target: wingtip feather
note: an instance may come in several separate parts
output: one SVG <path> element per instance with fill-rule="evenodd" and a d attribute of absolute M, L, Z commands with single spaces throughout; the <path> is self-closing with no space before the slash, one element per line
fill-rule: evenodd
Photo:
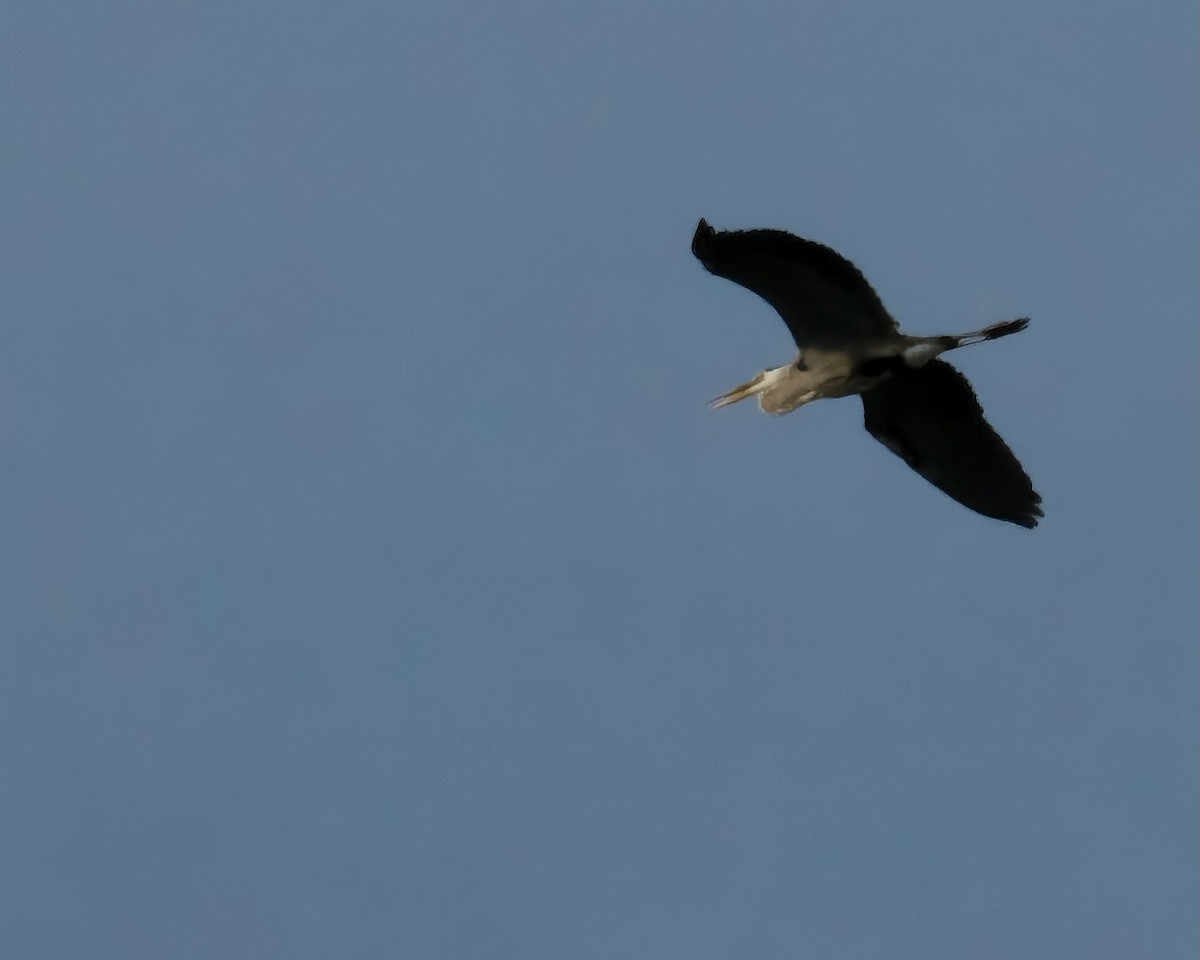
<path fill-rule="evenodd" d="M 693 253 L 697 258 L 702 259 L 707 246 L 716 235 L 717 231 L 710 225 L 706 219 L 701 218 L 695 231 L 692 243 L 692 249 Z"/>

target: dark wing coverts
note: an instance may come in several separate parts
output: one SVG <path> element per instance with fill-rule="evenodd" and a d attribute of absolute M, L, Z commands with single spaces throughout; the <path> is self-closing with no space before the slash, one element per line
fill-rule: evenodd
<path fill-rule="evenodd" d="M 872 287 L 854 265 L 828 247 L 779 230 L 717 231 L 701 218 L 693 239 L 692 251 L 710 273 L 732 281 L 756 293 L 774 307 L 784 319 L 798 347 L 835 348 L 881 335 L 887 336 L 896 332 L 896 325 Z"/>
<path fill-rule="evenodd" d="M 939 359 L 915 370 L 903 370 L 862 394 L 866 430 L 909 464 L 918 473 L 961 504 L 984 515 L 1033 529 L 1042 515 L 1041 500 L 1014 454 L 987 422 L 970 384 L 953 366 Z"/>

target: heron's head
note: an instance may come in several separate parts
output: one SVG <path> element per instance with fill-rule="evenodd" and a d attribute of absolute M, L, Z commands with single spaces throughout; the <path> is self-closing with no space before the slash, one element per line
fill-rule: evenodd
<path fill-rule="evenodd" d="M 712 409 L 721 408 L 753 396 L 760 396 L 760 405 L 762 405 L 767 393 L 787 381 L 792 374 L 798 372 L 794 363 L 762 371 L 749 381 L 718 397 L 709 403 Z"/>

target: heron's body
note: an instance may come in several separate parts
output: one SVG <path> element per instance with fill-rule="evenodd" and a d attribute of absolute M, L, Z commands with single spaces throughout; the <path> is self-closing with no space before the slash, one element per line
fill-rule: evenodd
<path fill-rule="evenodd" d="M 855 372 L 864 360 L 871 359 L 869 355 L 858 361 L 849 355 L 827 350 L 811 349 L 802 353 L 792 363 L 765 371 L 749 382 L 724 395 L 713 403 L 717 408 L 752 395 L 757 396 L 760 408 L 771 415 L 786 414 L 806 403 L 823 398 L 835 398 L 853 395 L 876 385 L 886 374 L 864 374 Z"/>
<path fill-rule="evenodd" d="M 1012 452 L 988 424 L 969 384 L 953 367 L 937 359 L 942 352 L 1023 331 L 1028 319 L 1006 321 L 968 334 L 916 337 L 903 334 L 869 284 L 852 264 L 827 247 L 777 230 L 717 231 L 701 219 L 693 241 L 692 251 L 709 271 L 744 286 L 767 300 L 781 314 L 801 352 L 792 363 L 769 369 L 712 402 L 716 408 L 756 395 L 763 411 L 780 416 L 816 399 L 862 395 L 867 431 L 943 491 L 978 513 L 1030 527 L 1036 526 L 1041 500 Z"/>

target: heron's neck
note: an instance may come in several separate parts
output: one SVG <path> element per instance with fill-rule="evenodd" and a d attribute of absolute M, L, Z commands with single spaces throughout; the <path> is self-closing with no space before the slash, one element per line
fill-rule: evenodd
<path fill-rule="evenodd" d="M 773 389 L 783 382 L 797 379 L 801 373 L 793 362 L 782 366 L 764 371 L 755 387 L 755 394 L 763 394 Z"/>
<path fill-rule="evenodd" d="M 781 367 L 765 371 L 757 391 L 760 408 L 765 412 L 774 415 L 785 414 L 821 396 L 816 388 L 816 379 L 810 371 L 799 368 L 794 362 Z"/>

